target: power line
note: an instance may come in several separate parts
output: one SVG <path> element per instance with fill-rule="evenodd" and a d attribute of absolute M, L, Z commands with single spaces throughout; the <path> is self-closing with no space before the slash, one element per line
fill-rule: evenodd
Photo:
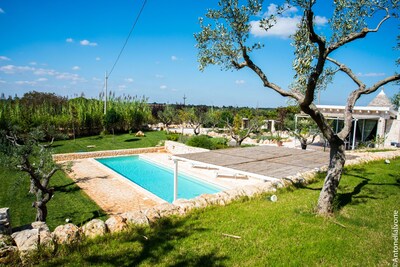
<path fill-rule="evenodd" d="M 147 2 L 147 0 L 144 0 L 144 1 L 140 10 L 137 16 L 135 21 L 134 22 L 128 35 L 120 51 L 112 67 L 106 78 L 109 78 L 113 71 L 121 56 L 125 48 L 132 33 L 142 13 Z"/>

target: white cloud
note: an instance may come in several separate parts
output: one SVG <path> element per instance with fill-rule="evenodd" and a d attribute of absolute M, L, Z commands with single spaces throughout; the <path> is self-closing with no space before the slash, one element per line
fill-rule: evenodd
<path fill-rule="evenodd" d="M 297 16 L 293 17 L 277 17 L 277 20 L 275 25 L 267 31 L 264 29 L 260 27 L 260 21 L 252 21 L 250 22 L 251 28 L 250 33 L 257 37 L 259 37 L 272 36 L 284 38 L 288 38 L 289 37 L 295 33 L 297 28 L 297 24 L 300 22 L 301 18 L 300 16 Z"/>
<path fill-rule="evenodd" d="M 3 80 L 0 80 L 0 84 L 6 84 L 7 82 Z"/>
<path fill-rule="evenodd" d="M 37 64 L 37 62 L 30 62 L 29 65 L 36 66 Z"/>
<path fill-rule="evenodd" d="M 125 81 L 129 83 L 131 83 L 135 81 L 131 78 L 126 78 Z"/>
<path fill-rule="evenodd" d="M 85 40 L 80 41 L 80 44 L 83 46 L 97 46 L 98 44 L 94 42 L 90 42 L 90 41 L 85 39 Z"/>
<path fill-rule="evenodd" d="M 161 84 L 160 89 L 166 89 L 168 87 L 166 85 L 162 85 Z"/>
<path fill-rule="evenodd" d="M 246 82 L 243 80 L 236 80 L 235 83 L 238 84 L 243 84 Z"/>
<path fill-rule="evenodd" d="M 126 85 L 119 85 L 118 87 L 119 91 L 122 91 L 126 89 Z"/>
<path fill-rule="evenodd" d="M 328 19 L 326 17 L 316 16 L 315 17 L 314 21 L 316 25 L 321 26 L 323 26 L 327 24 L 328 23 Z"/>
<path fill-rule="evenodd" d="M 102 59 L 100 57 L 96 57 L 95 59 L 96 61 L 100 61 Z"/>
<path fill-rule="evenodd" d="M 177 61 L 178 59 L 179 58 L 173 55 L 171 57 L 172 62 L 173 61 Z"/>
<path fill-rule="evenodd" d="M 4 14 L 5 12 L 1 7 L 0 10 L 0 14 Z"/>
<path fill-rule="evenodd" d="M 29 71 L 33 71 L 34 69 L 34 68 L 27 66 L 19 66 L 11 65 L 8 65 L 0 67 L 0 71 L 5 73 L 8 74 L 12 74 L 24 72 Z"/>
<path fill-rule="evenodd" d="M 293 6 L 291 6 L 286 3 L 284 6 L 284 12 L 281 14 L 284 16 L 289 16 L 289 15 L 297 12 L 299 10 L 295 7 Z M 276 15 L 278 10 L 278 5 L 271 3 L 268 7 L 267 11 L 264 15 L 265 17 L 268 16 L 272 15 Z"/>
<path fill-rule="evenodd" d="M 283 38 L 288 38 L 294 34 L 297 30 L 297 26 L 300 22 L 302 17 L 296 14 L 299 10 L 295 7 L 285 4 L 285 11 L 281 14 L 276 16 L 276 24 L 267 31 L 260 27 L 260 21 L 250 21 L 251 28 L 250 33 L 257 37 L 262 37 L 271 36 Z M 264 15 L 265 18 L 271 15 L 276 15 L 278 7 L 277 5 L 272 3 L 268 7 L 267 11 Z M 315 18 L 315 24 L 318 26 L 325 26 L 328 22 L 327 17 L 317 16 Z"/>
<path fill-rule="evenodd" d="M 51 69 L 46 69 L 41 68 L 37 69 L 33 69 L 33 73 L 34 75 L 43 76 L 45 75 L 52 76 L 56 75 L 57 73 L 56 71 Z"/>
<path fill-rule="evenodd" d="M 29 72 L 33 74 L 33 75 L 42 76 L 53 76 L 57 79 L 62 80 L 69 80 L 75 82 L 84 82 L 85 80 L 77 74 L 64 72 L 63 73 L 56 71 L 52 69 L 36 68 L 29 66 L 23 66 L 8 65 L 4 66 L 0 66 L 0 72 L 2 72 L 6 74 L 12 74 Z M 49 80 L 46 78 L 41 77 L 43 78 L 39 78 L 35 81 L 19 81 L 15 82 L 16 84 L 23 85 L 33 85 L 37 82 L 43 82 Z"/>
<path fill-rule="evenodd" d="M 67 38 L 66 41 L 68 43 L 73 43 L 74 42 L 73 38 Z"/>
<path fill-rule="evenodd" d="M 72 69 L 73 70 L 75 71 L 80 70 L 80 67 L 78 66 L 73 66 Z"/>
<path fill-rule="evenodd" d="M 164 75 L 158 74 L 156 74 L 155 77 L 159 79 L 165 78 L 164 77 Z"/>
<path fill-rule="evenodd" d="M 16 81 L 15 84 L 20 85 L 32 85 L 30 86 L 36 85 L 36 82 L 34 81 Z"/>
<path fill-rule="evenodd" d="M 70 73 L 58 73 L 56 77 L 56 79 L 62 80 L 79 81 L 83 81 L 83 80 L 79 75 Z"/>
<path fill-rule="evenodd" d="M 372 72 L 370 73 L 358 73 L 357 76 L 362 77 L 379 77 L 387 75 L 384 73 L 380 73 Z"/>
<path fill-rule="evenodd" d="M 5 56 L 0 56 L 0 61 L 10 61 L 11 59 Z"/>

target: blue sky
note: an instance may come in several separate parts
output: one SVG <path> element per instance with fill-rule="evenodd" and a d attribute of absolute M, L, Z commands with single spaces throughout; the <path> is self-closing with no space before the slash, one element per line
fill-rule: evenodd
<path fill-rule="evenodd" d="M 122 46 L 141 7 L 143 0 L 95 1 L 64 1 L 0 0 L 0 93 L 22 96 L 26 92 L 34 90 L 54 93 L 71 97 L 83 93 L 88 97 L 97 97 L 103 88 L 105 72 L 110 70 Z M 286 99 L 263 87 L 260 81 L 250 70 L 232 71 L 221 71 L 219 67 L 209 67 L 203 72 L 198 71 L 197 52 L 193 34 L 200 31 L 198 18 L 204 15 L 207 9 L 217 7 L 217 1 L 191 0 L 172 0 L 168 1 L 148 0 L 144 10 L 120 59 L 109 79 L 109 88 L 118 95 L 127 94 L 148 97 L 150 102 L 181 103 L 185 94 L 188 103 L 193 104 L 274 107 L 286 105 Z M 384 24 L 382 31 L 362 41 L 347 46 L 333 57 L 346 62 L 368 85 L 372 83 L 399 70 L 394 63 L 400 52 L 392 49 L 395 45 L 398 32 L 398 21 L 392 20 Z M 291 61 L 293 57 L 293 51 L 290 45 L 291 41 L 287 36 L 301 13 L 293 9 L 280 19 L 278 25 L 270 35 L 254 30 L 251 39 L 264 43 L 267 47 L 253 54 L 254 61 L 262 67 L 272 81 L 284 87 L 288 86 L 293 75 Z M 349 92 L 355 86 L 344 75 L 337 75 L 334 81 L 325 92 L 321 93 L 321 104 L 343 104 Z M 326 18 L 329 14 L 329 8 L 325 7 L 317 13 L 320 31 L 326 30 Z M 386 86 L 385 92 L 390 96 L 399 91 L 399 85 Z M 264 12 L 272 12 L 276 2 L 264 1 Z M 365 105 L 378 93 L 361 98 L 357 104 Z"/>

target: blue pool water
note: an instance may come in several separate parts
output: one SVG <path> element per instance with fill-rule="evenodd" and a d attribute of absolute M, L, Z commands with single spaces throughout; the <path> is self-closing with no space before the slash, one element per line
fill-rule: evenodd
<path fill-rule="evenodd" d="M 174 178 L 173 171 L 155 164 L 139 158 L 139 156 L 126 156 L 124 157 L 119 157 L 96 159 L 99 162 L 125 177 L 131 181 L 161 198 L 170 203 L 173 203 L 173 192 Z M 178 180 L 178 198 L 190 199 L 205 193 L 211 194 L 223 190 L 217 187 L 200 181 L 194 178 L 179 173 Z"/>

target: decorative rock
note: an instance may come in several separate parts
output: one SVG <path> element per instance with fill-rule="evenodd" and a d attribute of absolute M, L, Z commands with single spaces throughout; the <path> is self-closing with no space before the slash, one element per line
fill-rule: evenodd
<path fill-rule="evenodd" d="M 173 205 L 179 207 L 180 214 L 184 214 L 189 211 L 195 208 L 195 204 L 192 202 L 186 199 L 179 199 L 175 201 L 174 200 Z"/>
<path fill-rule="evenodd" d="M 16 256 L 18 252 L 18 249 L 15 244 L 13 239 L 10 237 L 12 236 L 0 234 L 0 265 L 10 263 Z"/>
<path fill-rule="evenodd" d="M 82 233 L 87 237 L 91 238 L 104 235 L 107 231 L 107 229 L 106 225 L 103 220 L 98 219 L 94 219 L 84 224 L 86 225 L 82 226 Z"/>
<path fill-rule="evenodd" d="M 127 219 L 122 217 L 123 216 L 113 216 L 106 220 L 105 224 L 107 227 L 107 228 L 111 233 L 118 232 L 125 230 L 128 226 L 127 223 Z"/>
<path fill-rule="evenodd" d="M 160 217 L 166 217 L 179 214 L 180 212 L 178 207 L 170 203 L 163 203 L 153 208 L 159 213 Z"/>
<path fill-rule="evenodd" d="M 232 202 L 228 194 L 223 191 L 221 192 L 220 192 L 216 194 L 215 193 L 216 199 L 216 204 L 223 206 L 224 206 L 229 203 Z"/>
<path fill-rule="evenodd" d="M 255 186 L 251 185 L 247 185 L 243 187 L 243 190 L 248 197 L 251 197 L 260 193 L 261 191 Z"/>
<path fill-rule="evenodd" d="M 271 183 L 272 182 L 266 182 L 264 183 L 258 184 L 257 187 L 260 188 L 261 191 L 264 192 L 268 192 L 272 190 L 273 186 Z"/>
<path fill-rule="evenodd" d="M 218 197 L 214 194 L 203 194 L 199 197 L 202 198 L 210 205 L 218 204 Z"/>
<path fill-rule="evenodd" d="M 159 219 L 160 217 L 160 213 L 159 215 L 158 211 L 153 208 L 150 208 L 146 210 L 145 209 L 144 213 L 146 217 L 147 217 L 149 222 L 152 223 Z"/>
<path fill-rule="evenodd" d="M 232 201 L 236 199 L 238 199 L 243 196 L 244 196 L 244 191 L 240 188 L 236 188 L 232 189 L 224 191 L 225 193 L 229 195 L 230 200 L 232 200 Z"/>
<path fill-rule="evenodd" d="M 71 244 L 76 243 L 81 240 L 80 239 L 80 232 L 79 228 L 75 225 L 70 223 L 67 224 L 58 226 L 54 231 L 53 234 L 54 239 L 56 243 L 61 244 Z"/>
<path fill-rule="evenodd" d="M 11 222 L 10 221 L 9 208 L 1 208 L 0 211 L 0 234 L 6 234 L 10 235 L 12 232 Z"/>
<path fill-rule="evenodd" d="M 137 137 L 145 137 L 145 135 L 142 131 L 138 131 L 135 135 Z"/>
<path fill-rule="evenodd" d="M 38 248 L 39 240 L 39 230 L 37 229 L 26 229 L 28 230 L 24 230 L 17 232 L 13 233 L 11 236 L 14 240 L 18 248 L 18 249 L 22 255 L 25 255 L 31 251 L 35 250 Z"/>
<path fill-rule="evenodd" d="M 38 230 L 39 238 L 39 244 L 47 247 L 50 248 L 55 249 L 53 240 L 52 235 L 49 228 L 45 222 L 33 222 L 31 225 L 32 228 Z"/>
<path fill-rule="evenodd" d="M 149 225 L 149 221 L 145 214 L 140 211 L 136 211 L 132 212 L 128 212 L 121 214 L 121 217 L 125 218 L 127 223 L 129 223 L 139 225 Z"/>
<path fill-rule="evenodd" d="M 197 197 L 192 200 L 196 208 L 202 208 L 207 206 L 208 204 L 207 202 L 203 197 L 199 196 Z"/>

